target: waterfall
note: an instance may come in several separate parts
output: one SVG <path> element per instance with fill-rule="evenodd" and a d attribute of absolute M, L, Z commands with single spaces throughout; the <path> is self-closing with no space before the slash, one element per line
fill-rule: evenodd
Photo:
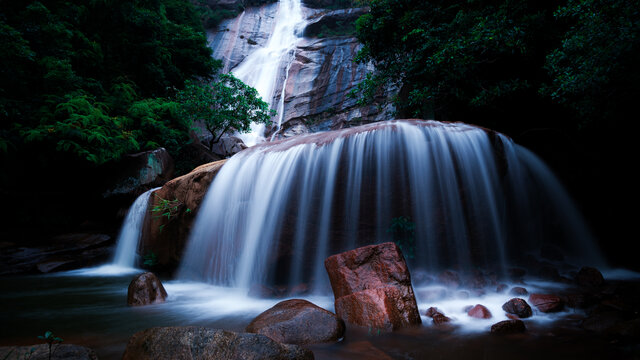
<path fill-rule="evenodd" d="M 128 211 L 118 237 L 115 255 L 111 265 L 124 268 L 135 268 L 136 254 L 140 238 L 143 225 L 147 211 L 149 199 L 152 193 L 159 188 L 155 188 L 140 195 L 131 206 Z"/>
<path fill-rule="evenodd" d="M 304 282 L 312 284 L 317 291 L 324 292 L 329 285 L 323 262 L 327 256 L 359 246 L 391 240 L 390 225 L 396 219 L 405 218 L 415 225 L 415 244 L 404 244 L 411 268 L 435 271 L 450 268 L 465 270 L 480 268 L 502 272 L 515 260 L 547 243 L 561 247 L 567 255 L 595 265 L 599 263 L 600 256 L 582 221 L 558 182 L 544 164 L 531 153 L 503 135 L 466 124 L 415 120 L 397 120 L 371 124 L 342 130 L 313 134 L 259 144 L 232 157 L 218 173 L 201 204 L 179 271 L 179 278 L 204 281 L 220 285 L 247 288 L 257 283 L 290 286 Z"/>
<path fill-rule="evenodd" d="M 302 13 L 300 0 L 279 0 L 278 11 L 276 15 L 274 28 L 265 47 L 259 48 L 247 56 L 242 63 L 232 70 L 234 75 L 248 85 L 254 87 L 262 98 L 272 106 L 276 86 L 281 71 L 288 72 L 290 67 L 287 65 L 295 59 L 289 54 L 295 49 L 295 45 L 299 39 L 305 24 Z M 263 140 L 264 130 L 264 124 L 251 124 L 251 133 L 238 135 L 247 145 L 251 146 Z M 286 80 L 283 84 L 283 89 L 286 85 Z"/>

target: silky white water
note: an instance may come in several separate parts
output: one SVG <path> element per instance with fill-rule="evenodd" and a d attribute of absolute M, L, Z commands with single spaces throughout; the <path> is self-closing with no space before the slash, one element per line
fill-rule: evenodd
<path fill-rule="evenodd" d="M 137 249 L 142 233 L 142 229 L 145 218 L 148 212 L 148 205 L 151 194 L 159 188 L 155 188 L 145 192 L 136 198 L 136 199 L 129 209 L 121 228 L 116 244 L 116 248 L 114 257 L 111 263 L 96 267 L 76 270 L 71 272 L 77 275 L 98 276 L 107 276 L 127 274 L 142 271 L 136 267 Z"/>
<path fill-rule="evenodd" d="M 198 213 L 179 271 L 180 278 L 245 289 L 261 284 L 293 287 L 304 283 L 320 294 L 331 293 L 323 261 L 330 255 L 364 245 L 394 240 L 388 229 L 395 218 L 404 217 L 415 225 L 415 244 L 405 244 L 404 251 L 412 268 L 435 272 L 449 268 L 465 271 L 481 268 L 502 274 L 515 258 L 537 250 L 545 243 L 559 244 L 569 257 L 593 266 L 602 263 L 599 254 L 583 223 L 556 179 L 536 157 L 504 136 L 468 125 L 411 120 L 383 122 L 337 131 L 313 134 L 259 145 L 242 152 L 228 160 L 211 185 Z"/>
<path fill-rule="evenodd" d="M 262 99 L 274 107 L 273 100 L 276 91 L 275 86 L 282 71 L 289 73 L 289 64 L 294 58 L 295 45 L 299 39 L 306 23 L 303 18 L 300 0 L 279 0 L 278 9 L 275 19 L 274 28 L 265 46 L 258 49 L 250 54 L 236 67 L 231 71 L 234 75 L 248 85 L 255 88 L 258 92 Z M 264 124 L 251 124 L 251 133 L 238 135 L 248 147 L 264 140 Z M 283 107 L 278 106 L 278 111 L 283 111 Z M 286 85 L 286 80 L 283 84 L 283 89 Z M 277 118 L 282 119 L 281 113 Z"/>

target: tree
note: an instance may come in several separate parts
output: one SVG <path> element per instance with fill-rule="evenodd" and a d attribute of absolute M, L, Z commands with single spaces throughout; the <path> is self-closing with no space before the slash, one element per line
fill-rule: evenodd
<path fill-rule="evenodd" d="M 216 80 L 211 82 L 187 82 L 184 90 L 178 93 L 177 100 L 181 105 L 181 114 L 192 121 L 202 121 L 206 128 L 212 135 L 210 145 L 211 149 L 223 135 L 233 130 L 240 132 L 249 132 L 251 123 L 270 123 L 270 118 L 275 115 L 275 111 L 269 109 L 269 105 L 261 99 L 255 89 L 245 84 L 231 74 L 220 74 Z"/>

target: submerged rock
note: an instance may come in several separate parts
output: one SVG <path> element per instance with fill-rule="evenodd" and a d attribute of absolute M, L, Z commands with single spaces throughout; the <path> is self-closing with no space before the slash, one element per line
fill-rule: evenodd
<path fill-rule="evenodd" d="M 165 302 L 167 295 L 167 293 L 162 284 L 156 275 L 150 272 L 146 272 L 136 276 L 131 282 L 128 288 L 127 300 L 127 304 L 131 306 L 140 306 Z"/>
<path fill-rule="evenodd" d="M 310 360 L 314 358 L 311 351 L 296 345 L 287 345 L 279 343 L 263 335 L 247 333 L 237 333 L 218 329 L 190 326 L 192 327 L 160 327 L 152 328 L 136 333 L 130 338 L 122 358 L 124 360 L 165 360 L 227 359 L 248 360 L 268 359 L 291 360 Z"/>
<path fill-rule="evenodd" d="M 70 344 L 59 344 L 53 345 L 51 357 L 49 357 L 49 348 L 48 344 L 35 344 L 37 345 L 21 346 L 6 346 L 0 347 L 0 359 L 18 359 L 41 360 L 97 360 L 98 358 L 94 350 L 90 348 L 82 346 Z"/>
<path fill-rule="evenodd" d="M 590 267 L 582 267 L 576 276 L 576 281 L 579 285 L 583 286 L 596 287 L 604 285 L 604 278 L 602 274 L 598 269 Z"/>
<path fill-rule="evenodd" d="M 491 333 L 498 334 L 508 334 L 521 333 L 526 331 L 526 327 L 523 321 L 515 319 L 510 319 L 512 320 L 507 320 L 496 323 L 491 326 Z"/>
<path fill-rule="evenodd" d="M 529 295 L 529 301 L 539 310 L 546 313 L 549 312 L 556 312 L 562 310 L 564 306 L 564 302 L 559 296 L 548 294 L 534 294 Z"/>
<path fill-rule="evenodd" d="M 346 322 L 355 325 L 388 331 L 419 324 L 421 323 L 408 269 L 402 253 L 396 244 L 390 242 L 377 245 L 366 246 L 329 257 L 325 261 L 325 266 L 329 275 L 335 298 L 336 314 Z"/>
<path fill-rule="evenodd" d="M 281 302 L 257 316 L 246 328 L 246 332 L 261 334 L 281 343 L 292 344 L 308 344 L 330 342 L 334 342 L 343 337 L 345 328 L 344 322 L 334 314 L 308 301 L 300 299 L 294 299 Z"/>

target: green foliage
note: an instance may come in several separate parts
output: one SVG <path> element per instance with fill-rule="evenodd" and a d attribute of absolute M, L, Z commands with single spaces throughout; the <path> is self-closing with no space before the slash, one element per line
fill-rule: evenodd
<path fill-rule="evenodd" d="M 405 216 L 400 216 L 392 219 L 387 231 L 391 235 L 392 239 L 409 259 L 413 259 L 415 256 L 415 223 Z"/>
<path fill-rule="evenodd" d="M 0 127 L 0 153 L 20 154 L 29 149 L 51 149 L 50 158 L 63 157 L 60 153 L 71 154 L 92 164 L 98 164 L 117 159 L 126 153 L 164 146 L 175 156 L 189 140 L 190 124 L 177 117 L 178 104 L 167 99 L 189 79 L 210 77 L 220 68 L 219 63 L 213 60 L 197 13 L 189 1 L 173 0 L 142 1 L 108 0 L 86 2 L 78 0 L 3 2 L 0 11 Z"/>
<path fill-rule="evenodd" d="M 356 26 L 357 36 L 364 45 L 359 55 L 359 61 L 373 61 L 378 69 L 359 86 L 360 102 L 370 102 L 380 89 L 391 84 L 401 89 L 395 100 L 400 115 L 475 122 L 504 129 L 514 127 L 541 126 L 547 117 L 541 115 L 567 108 L 576 111 L 575 117 L 566 119 L 566 127 L 575 127 L 579 122 L 600 117 L 614 118 L 609 113 L 622 102 L 613 100 L 623 97 L 626 102 L 638 94 L 638 72 L 633 64 L 637 63 L 640 15 L 637 0 L 558 0 L 542 2 L 519 0 L 453 0 L 379 0 L 371 2 L 371 12 L 358 19 Z M 515 124 L 515 118 L 532 124 Z"/>
<path fill-rule="evenodd" d="M 214 82 L 187 82 L 184 90 L 177 94 L 177 100 L 181 105 L 181 116 L 192 121 L 202 121 L 212 136 L 211 147 L 226 133 L 233 130 L 240 132 L 249 132 L 251 122 L 270 124 L 270 118 L 275 115 L 275 111 L 269 109 L 268 104 L 261 99 L 255 89 L 248 86 L 230 74 L 221 74 Z"/>
<path fill-rule="evenodd" d="M 569 0 L 567 5 L 559 8 L 555 13 L 556 17 L 571 24 L 569 30 L 562 36 L 561 45 L 548 54 L 545 67 L 553 77 L 551 83 L 540 90 L 542 94 L 548 95 L 556 101 L 574 108 L 581 117 L 588 119 L 603 114 L 608 118 L 614 118 L 608 112 L 614 111 L 625 103 L 635 101 L 634 93 L 627 91 L 639 81 L 638 71 L 632 71 L 640 59 L 639 53 L 640 45 L 640 9 L 637 1 L 619 0 Z"/>
<path fill-rule="evenodd" d="M 54 348 L 52 352 L 52 346 L 55 344 L 59 344 L 65 341 L 61 338 L 56 336 L 50 331 L 46 331 L 44 335 L 38 336 L 38 338 L 44 340 L 48 345 L 49 351 L 48 356 L 49 360 L 52 358 L 52 354 L 55 350 Z M 57 345 L 56 348 L 57 350 Z"/>
<path fill-rule="evenodd" d="M 156 204 L 152 207 L 151 211 L 154 215 L 154 217 L 159 218 L 166 217 L 169 221 L 176 216 L 179 212 L 183 204 L 176 198 L 173 200 L 168 200 L 161 197 L 154 193 L 154 195 L 156 198 Z"/>
<path fill-rule="evenodd" d="M 156 266 L 158 263 L 157 255 L 152 251 L 148 252 L 144 255 L 143 260 L 144 260 L 143 265 L 148 268 L 152 268 Z"/>

